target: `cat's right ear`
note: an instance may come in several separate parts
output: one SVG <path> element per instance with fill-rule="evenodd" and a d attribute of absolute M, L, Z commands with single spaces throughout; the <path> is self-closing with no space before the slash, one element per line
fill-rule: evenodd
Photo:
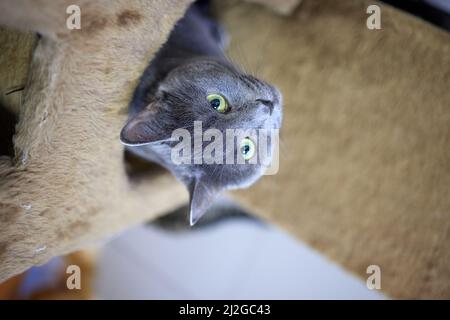
<path fill-rule="evenodd" d="M 215 200 L 219 193 L 219 189 L 207 185 L 207 183 L 198 179 L 194 179 L 191 183 L 188 188 L 189 188 L 190 198 L 190 225 L 193 226 L 205 213 Z"/>
<path fill-rule="evenodd" d="M 123 128 L 120 134 L 120 139 L 123 144 L 129 146 L 136 146 L 148 144 L 153 142 L 160 141 L 165 139 L 164 129 L 161 125 L 161 121 L 158 121 L 157 116 L 159 108 L 156 103 L 152 103 L 128 121 Z"/>

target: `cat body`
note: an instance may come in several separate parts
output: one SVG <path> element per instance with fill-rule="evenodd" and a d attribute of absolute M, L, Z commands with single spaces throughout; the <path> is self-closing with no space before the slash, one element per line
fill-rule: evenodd
<path fill-rule="evenodd" d="M 238 147 L 228 148 L 222 153 L 214 152 L 215 157 L 225 161 L 215 164 L 198 163 L 193 159 L 199 154 L 196 150 L 189 156 L 194 161 L 174 164 L 172 149 L 176 143 L 173 139 L 173 133 L 181 129 L 190 134 L 194 138 L 187 143 L 195 149 L 194 142 L 199 133 L 196 129 L 195 124 L 201 124 L 201 136 L 208 131 L 224 134 L 214 136 L 214 140 L 223 139 L 222 145 L 226 144 L 226 134 L 228 129 L 261 130 L 278 130 L 281 124 L 281 95 L 277 89 L 269 84 L 243 72 L 228 59 L 224 53 L 224 48 L 227 38 L 223 28 L 209 16 L 207 5 L 202 2 L 193 4 L 187 11 L 184 17 L 176 24 L 165 45 L 161 48 L 144 73 L 130 105 L 129 120 L 121 132 L 121 140 L 131 152 L 163 166 L 188 187 L 191 196 L 190 209 L 190 221 L 193 225 L 211 204 L 219 193 L 224 190 L 250 187 L 263 174 L 265 167 L 260 163 L 250 160 L 249 156 L 256 152 L 256 139 L 251 137 L 236 137 Z M 224 164 L 228 156 L 245 161 L 238 163 Z M 273 141 L 269 139 L 269 154 L 273 147 Z M 201 148 L 207 147 L 208 141 L 201 141 Z"/>

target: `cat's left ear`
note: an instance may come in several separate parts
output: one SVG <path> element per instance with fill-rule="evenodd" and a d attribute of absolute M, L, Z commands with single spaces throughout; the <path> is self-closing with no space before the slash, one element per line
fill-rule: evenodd
<path fill-rule="evenodd" d="M 195 179 L 193 183 L 191 184 L 189 189 L 190 195 L 190 225 L 193 226 L 204 214 L 211 205 L 218 195 L 220 191 L 217 188 L 209 186 L 204 182 L 199 179 Z"/>
<path fill-rule="evenodd" d="M 128 146 L 138 146 L 166 139 L 165 128 L 161 126 L 161 121 L 158 120 L 158 115 L 159 107 L 157 103 L 152 103 L 127 122 L 123 128 L 120 135 L 120 139 L 122 143 Z"/>

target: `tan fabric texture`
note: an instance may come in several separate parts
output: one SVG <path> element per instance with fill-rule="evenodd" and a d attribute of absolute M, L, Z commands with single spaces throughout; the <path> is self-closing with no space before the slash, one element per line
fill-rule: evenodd
<path fill-rule="evenodd" d="M 386 293 L 397 298 L 450 298 L 450 35 L 424 22 L 381 4 L 381 30 L 367 30 L 366 25 L 366 8 L 372 1 L 305 0 L 290 18 L 282 18 L 255 6 L 220 2 L 222 18 L 232 35 L 232 56 L 250 70 L 278 85 L 284 95 L 285 110 L 280 149 L 280 170 L 277 175 L 265 177 L 250 189 L 233 193 L 247 206 L 262 216 L 288 230 L 313 247 L 365 279 L 368 265 L 378 265 L 381 269 L 381 286 Z"/>
<path fill-rule="evenodd" d="M 169 175 L 154 174 L 142 179 L 128 179 L 124 162 L 123 147 L 120 143 L 118 135 L 126 119 L 128 102 L 140 76 L 148 62 L 165 40 L 173 25 L 183 13 L 189 2 L 181 0 L 129 1 L 78 1 L 82 11 L 82 30 L 67 30 L 66 25 L 66 8 L 70 1 L 0 1 L 0 24 L 38 31 L 43 35 L 34 51 L 27 82 L 23 94 L 14 139 L 15 157 L 0 156 L 0 281 L 19 273 L 33 265 L 43 263 L 54 256 L 73 251 L 172 209 L 187 201 L 187 191 Z M 15 50 L 16 44 L 0 44 L 5 49 Z M 17 105 L 7 109 L 15 110 Z"/>
<path fill-rule="evenodd" d="M 278 14 L 287 15 L 291 14 L 295 9 L 301 2 L 301 0 L 245 0 L 251 3 L 257 3 L 265 6 L 271 9 Z"/>

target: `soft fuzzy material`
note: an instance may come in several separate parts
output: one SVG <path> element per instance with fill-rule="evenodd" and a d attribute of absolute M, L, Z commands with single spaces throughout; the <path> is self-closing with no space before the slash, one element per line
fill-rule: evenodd
<path fill-rule="evenodd" d="M 53 256 L 69 252 L 172 209 L 187 201 L 187 192 L 168 175 L 151 175 L 144 180 L 129 180 L 125 170 L 123 148 L 117 137 L 126 119 L 127 106 L 138 79 L 150 59 L 165 40 L 174 23 L 182 14 L 190 1 L 183 0 L 127 1 L 79 1 L 82 12 L 82 30 L 66 30 L 66 6 L 71 1 L 0 1 L 0 22 L 9 26 L 17 26 L 39 31 L 42 36 L 34 52 L 14 138 L 15 158 L 0 157 L 0 281 L 20 272 L 33 265 L 43 263 Z"/>
<path fill-rule="evenodd" d="M 374 1 L 304 0 L 295 13 L 289 18 L 279 17 L 257 7 L 227 2 L 218 9 L 232 35 L 233 56 L 262 77 L 274 82 L 284 94 L 284 125 L 281 136 L 280 171 L 276 176 L 267 176 L 250 189 L 233 193 L 251 210 L 286 229 L 365 279 L 369 276 L 365 271 L 370 264 L 381 267 L 381 286 L 386 293 L 396 298 L 450 298 L 450 35 L 420 20 L 381 4 L 382 30 L 366 29 L 366 7 Z"/>

